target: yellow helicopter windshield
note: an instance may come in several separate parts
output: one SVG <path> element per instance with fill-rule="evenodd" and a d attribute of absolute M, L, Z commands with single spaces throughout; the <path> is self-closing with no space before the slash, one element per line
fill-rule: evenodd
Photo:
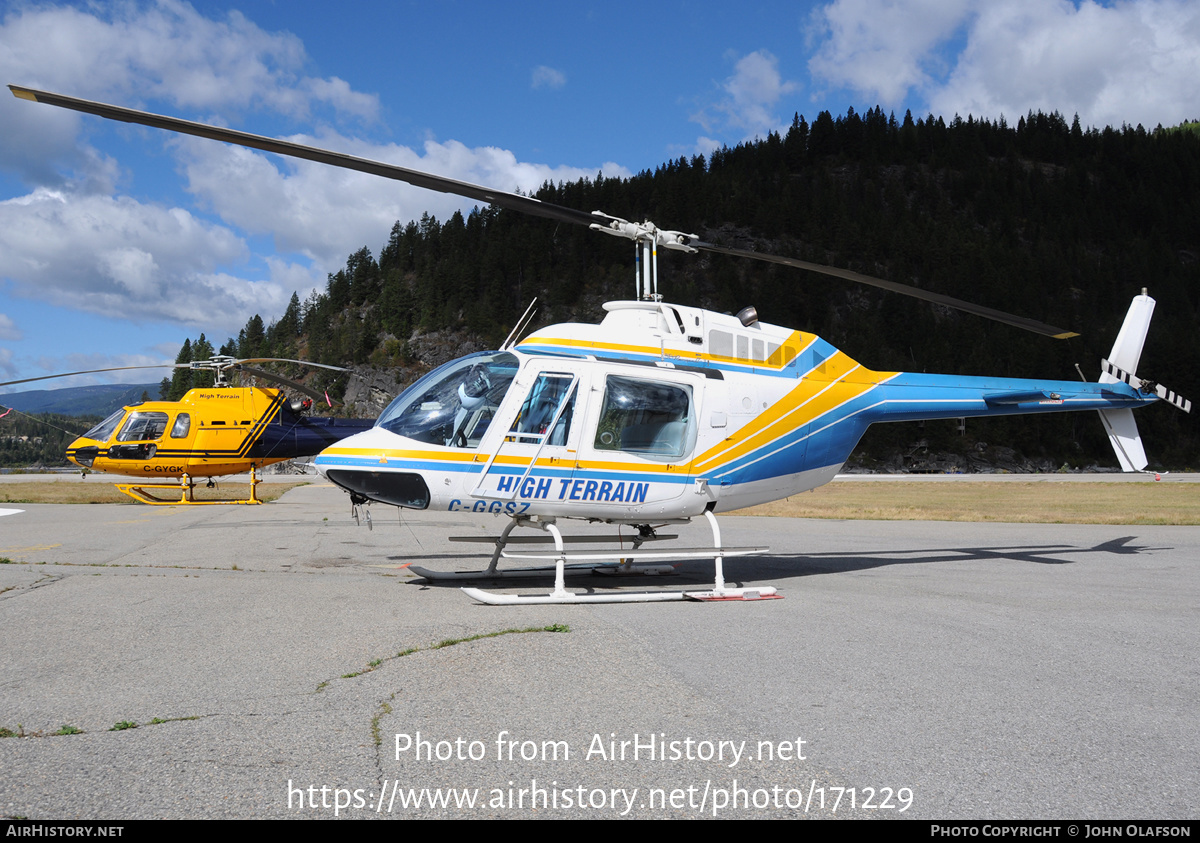
<path fill-rule="evenodd" d="M 477 447 L 505 396 L 519 368 L 519 362 L 513 354 L 505 352 L 484 352 L 447 363 L 416 382 L 393 401 L 376 422 L 378 426 L 405 437 L 430 444 L 468 448 Z"/>
<path fill-rule="evenodd" d="M 112 434 L 125 416 L 125 409 L 123 408 L 112 414 L 90 430 L 83 434 L 83 438 L 99 441 L 106 441 Z"/>

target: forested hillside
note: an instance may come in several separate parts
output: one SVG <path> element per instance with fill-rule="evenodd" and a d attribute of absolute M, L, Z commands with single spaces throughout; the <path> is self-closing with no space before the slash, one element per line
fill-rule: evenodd
<path fill-rule="evenodd" d="M 67 445 L 102 419 L 98 416 L 69 416 L 53 413 L 41 413 L 29 415 L 13 409 L 5 415 L 0 430 L 0 468 L 24 468 L 57 467 L 70 465 L 65 456 Z"/>
<path fill-rule="evenodd" d="M 798 115 L 785 135 L 666 164 L 628 180 L 606 178 L 542 187 L 538 199 L 655 223 L 728 245 L 777 252 L 922 287 L 1080 331 L 1082 338 L 1055 341 L 899 296 L 796 270 L 746 261 L 670 253 L 660 256 L 661 288 L 668 300 L 730 312 L 752 303 L 765 321 L 818 333 L 870 368 L 1074 379 L 1076 362 L 1094 380 L 1132 297 L 1146 287 L 1159 304 L 1138 374 L 1163 381 L 1187 397 L 1200 399 L 1200 359 L 1196 339 L 1200 286 L 1200 139 L 1195 132 L 1124 127 L 1086 130 L 1056 114 L 1028 114 L 1014 126 L 990 121 L 895 118 L 877 109 L 838 117 L 823 111 L 811 125 Z M 376 257 L 365 245 L 315 294 L 265 325 L 258 315 L 220 350 L 240 356 L 302 356 L 319 363 L 376 367 L 376 389 L 408 382 L 419 371 L 470 350 L 497 345 L 534 295 L 544 302 L 536 323 L 599 319 L 601 301 L 633 296 L 632 245 L 585 230 L 486 207 L 465 216 L 396 223 Z M 975 452 L 999 443 L 1056 465 L 1116 464 L 1093 414 L 1050 418 L 971 421 L 964 437 L 952 422 L 890 426 L 870 432 L 863 449 L 873 459 L 910 450 L 918 439 L 931 448 Z M 1162 405 L 1137 415 L 1153 465 L 1200 468 L 1200 439 L 1194 418 Z"/>

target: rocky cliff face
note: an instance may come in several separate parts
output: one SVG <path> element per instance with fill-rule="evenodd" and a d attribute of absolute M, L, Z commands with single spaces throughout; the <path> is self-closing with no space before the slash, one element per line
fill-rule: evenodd
<path fill-rule="evenodd" d="M 405 356 L 411 362 L 402 365 L 381 367 L 366 365 L 353 367 L 343 400 L 345 405 L 337 414 L 360 418 L 373 418 L 378 416 L 403 389 L 428 372 L 454 359 L 490 349 L 484 341 L 465 331 L 442 330 L 424 334 L 413 335 L 405 345 Z"/>

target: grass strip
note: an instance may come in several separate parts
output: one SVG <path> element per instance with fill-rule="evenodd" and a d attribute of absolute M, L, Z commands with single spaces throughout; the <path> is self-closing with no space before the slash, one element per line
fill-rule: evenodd
<path fill-rule="evenodd" d="M 1147 525 L 1200 525 L 1200 485 L 1188 483 L 1124 482 L 961 482 L 848 481 L 831 483 L 810 492 L 732 513 L 741 515 L 850 520 L 891 520 Z"/>
<path fill-rule="evenodd" d="M 118 490 L 112 483 L 125 481 L 114 476 L 111 481 L 99 478 L 80 480 L 11 482 L 0 484 L 0 503 L 27 504 L 138 504 L 134 500 Z M 197 485 L 194 496 L 198 500 L 244 500 L 250 495 L 250 483 L 219 482 L 216 489 L 209 490 L 201 483 Z M 276 500 L 286 492 L 298 486 L 307 485 L 311 482 L 302 480 L 276 483 L 261 483 L 258 487 L 258 498 L 265 502 Z M 177 493 L 164 490 L 154 490 L 154 494 L 161 497 L 174 497 Z"/>

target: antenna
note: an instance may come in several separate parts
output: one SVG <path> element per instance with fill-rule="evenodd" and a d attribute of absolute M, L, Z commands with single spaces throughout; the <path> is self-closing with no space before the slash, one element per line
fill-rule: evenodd
<path fill-rule="evenodd" d="M 499 349 L 501 351 L 506 351 L 515 343 L 517 339 L 524 331 L 536 311 L 535 308 L 537 301 L 537 297 L 534 298 Z"/>

